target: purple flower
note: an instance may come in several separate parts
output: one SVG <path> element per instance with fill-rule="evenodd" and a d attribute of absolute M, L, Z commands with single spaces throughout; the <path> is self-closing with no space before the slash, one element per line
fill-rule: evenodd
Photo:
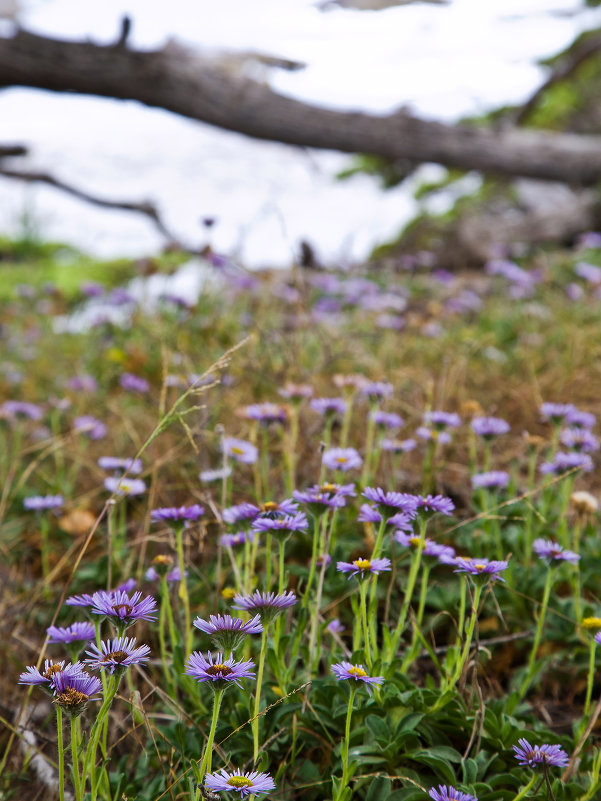
<path fill-rule="evenodd" d="M 302 384 L 296 384 L 291 382 L 287 382 L 284 388 L 280 388 L 278 392 L 282 397 L 293 402 L 299 403 L 303 400 L 312 397 L 314 389 L 310 385 Z"/>
<path fill-rule="evenodd" d="M 54 677 L 53 684 L 55 703 L 59 704 L 71 717 L 76 717 L 84 711 L 89 700 L 98 700 L 93 697 L 103 688 L 100 679 L 81 672 L 76 675 L 71 675 L 65 672 L 60 672 Z"/>
<path fill-rule="evenodd" d="M 361 394 L 365 395 L 368 399 L 372 402 L 391 396 L 393 393 L 393 386 L 391 383 L 383 382 L 376 382 L 366 381 L 360 388 Z"/>
<path fill-rule="evenodd" d="M 441 513 L 450 517 L 455 508 L 453 501 L 446 496 L 429 494 L 425 496 L 414 496 L 417 501 L 417 511 L 426 514 L 430 514 Z"/>
<path fill-rule="evenodd" d="M 165 578 L 166 582 L 171 583 L 181 582 L 181 571 L 178 565 L 165 574 Z M 161 577 L 161 574 L 153 565 L 146 570 L 145 577 L 148 581 L 155 581 Z M 185 575 L 188 576 L 188 571 L 185 571 Z"/>
<path fill-rule="evenodd" d="M 204 508 L 197 504 L 189 506 L 169 507 L 153 509 L 151 512 L 151 522 L 170 521 L 197 521 L 204 513 Z"/>
<path fill-rule="evenodd" d="M 92 596 L 92 613 L 106 616 L 118 629 L 124 629 L 139 620 L 156 621 L 156 600 L 151 596 L 142 597 L 142 593 L 138 591 L 129 596 L 126 592 L 120 591 L 109 592 L 99 591 Z"/>
<path fill-rule="evenodd" d="M 338 469 L 344 472 L 352 469 L 361 467 L 362 460 L 357 451 L 353 448 L 334 448 L 324 451 L 322 457 L 322 463 L 327 469 L 334 470 Z"/>
<path fill-rule="evenodd" d="M 510 428 L 509 424 L 503 419 L 492 417 L 475 417 L 470 424 L 473 430 L 477 435 L 483 437 L 486 441 L 501 435 L 509 432 Z"/>
<path fill-rule="evenodd" d="M 386 491 L 381 488 L 366 487 L 362 495 L 377 505 L 381 514 L 385 517 L 391 517 L 400 511 L 408 515 L 414 515 L 418 505 L 419 496 L 393 491 Z"/>
<path fill-rule="evenodd" d="M 74 376 L 68 380 L 67 384 L 70 389 L 75 392 L 84 392 L 95 393 L 98 389 L 97 381 L 91 376 L 86 374 L 82 374 L 78 376 Z"/>
<path fill-rule="evenodd" d="M 226 524 L 231 525 L 244 521 L 253 520 L 260 514 L 260 510 L 258 506 L 250 503 L 243 503 L 223 509 L 222 518 Z"/>
<path fill-rule="evenodd" d="M 218 653 L 214 661 L 210 651 L 205 658 L 201 652 L 195 651 L 187 658 L 185 673 L 199 682 L 211 682 L 216 690 L 224 689 L 232 683 L 241 688 L 240 680 L 247 677 L 254 678 L 255 674 L 252 670 L 255 666 L 251 660 L 236 662 L 232 656 L 226 661 L 222 653 Z"/>
<path fill-rule="evenodd" d="M 55 662 L 51 660 L 45 660 L 42 673 L 36 666 L 28 666 L 25 672 L 20 674 L 19 683 L 31 685 L 45 685 L 52 686 L 57 676 L 62 673 L 69 675 L 80 675 L 84 669 L 84 665 L 79 662 L 65 664 L 65 661 Z"/>
<path fill-rule="evenodd" d="M 546 420 L 550 420 L 552 423 L 557 424 L 564 421 L 569 415 L 575 411 L 575 406 L 572 404 L 562 404 L 546 402 L 541 405 L 540 410 L 541 416 Z"/>
<path fill-rule="evenodd" d="M 260 518 L 280 518 L 296 514 L 299 508 L 298 503 L 291 499 L 286 499 L 280 502 L 268 501 L 260 505 Z"/>
<path fill-rule="evenodd" d="M 560 434 L 560 441 L 563 446 L 572 450 L 583 453 L 590 453 L 599 450 L 599 439 L 587 428 L 575 427 L 571 427 L 562 430 Z"/>
<path fill-rule="evenodd" d="M 454 413 L 449 413 L 444 411 L 437 410 L 424 413 L 424 422 L 428 425 L 433 426 L 436 430 L 441 431 L 447 428 L 456 428 L 461 426 L 461 420 L 458 414 Z"/>
<path fill-rule="evenodd" d="M 107 433 L 107 426 L 101 421 L 90 415 L 83 415 L 75 418 L 73 422 L 73 432 L 87 435 L 89 439 L 96 441 L 105 437 Z"/>
<path fill-rule="evenodd" d="M 104 486 L 107 491 L 120 497 L 125 496 L 133 496 L 143 494 L 146 490 L 146 485 L 144 481 L 140 479 L 115 476 L 111 476 L 104 479 Z"/>
<path fill-rule="evenodd" d="M 354 484 L 341 485 L 337 484 L 325 484 L 323 485 L 315 485 L 304 491 L 293 490 L 293 496 L 296 500 L 307 504 L 311 512 L 316 515 L 320 514 L 330 508 L 340 508 L 346 506 L 346 497 L 355 497 L 355 491 Z"/>
<path fill-rule="evenodd" d="M 601 267 L 585 262 L 578 262 L 575 266 L 574 271 L 578 277 L 582 278 L 588 282 L 594 284 L 601 284 Z"/>
<path fill-rule="evenodd" d="M 415 448 L 417 444 L 415 439 L 396 440 L 385 438 L 381 442 L 381 446 L 382 450 L 397 453 L 409 452 Z"/>
<path fill-rule="evenodd" d="M 290 534 L 293 532 L 305 531 L 308 527 L 308 521 L 305 513 L 299 513 L 276 518 L 264 517 L 257 518 L 252 524 L 252 529 L 261 532 L 268 532 L 276 534 Z"/>
<path fill-rule="evenodd" d="M 198 617 L 193 622 L 194 626 L 205 633 L 210 635 L 215 646 L 225 652 L 231 652 L 237 648 L 244 639 L 246 635 L 263 633 L 264 629 L 258 614 L 248 621 L 228 615 L 210 615 L 209 622 Z"/>
<path fill-rule="evenodd" d="M 257 795 L 268 793 L 275 788 L 275 784 L 268 773 L 252 772 L 243 773 L 239 770 L 229 773 L 222 768 L 218 773 L 210 773 L 205 776 L 205 786 L 214 791 L 234 791 L 239 792 L 241 796 L 252 794 Z"/>
<path fill-rule="evenodd" d="M 41 419 L 43 415 L 41 408 L 37 405 L 29 402 L 8 400 L 4 402 L 0 408 L 0 416 L 8 417 L 12 418 L 20 416 L 25 417 L 31 420 L 37 421 Z"/>
<path fill-rule="evenodd" d="M 363 579 L 373 574 L 377 575 L 381 572 L 391 570 L 391 561 L 387 558 L 379 558 L 370 560 L 364 558 L 360 558 L 349 563 L 341 561 L 337 561 L 337 570 L 340 572 L 349 573 L 349 579 L 359 574 L 359 577 Z"/>
<path fill-rule="evenodd" d="M 328 417 L 338 414 L 342 416 L 344 415 L 347 409 L 347 402 L 341 398 L 313 398 L 310 402 L 310 408 L 322 415 Z"/>
<path fill-rule="evenodd" d="M 480 579 L 494 581 L 499 580 L 504 582 L 506 580 L 499 574 L 508 567 L 508 561 L 480 559 L 465 557 L 457 557 L 455 560 L 456 570 L 453 572 L 464 572 Z"/>
<path fill-rule="evenodd" d="M 93 645 L 86 653 L 90 658 L 85 660 L 86 665 L 94 669 L 108 670 L 112 675 L 115 671 L 121 672 L 132 665 L 147 662 L 150 649 L 146 644 L 136 648 L 136 638 L 116 637 L 111 641 L 101 642 L 100 647 Z"/>
<path fill-rule="evenodd" d="M 499 489 L 506 488 L 509 483 L 509 473 L 502 471 L 490 471 L 482 473 L 476 474 L 471 477 L 472 487 L 476 489 L 484 488 L 489 489 Z"/>
<path fill-rule="evenodd" d="M 286 409 L 281 405 L 269 402 L 252 404 L 244 408 L 244 417 L 258 421 L 264 425 L 268 425 L 271 423 L 285 423 L 287 418 Z"/>
<path fill-rule="evenodd" d="M 238 439 L 231 437 L 225 437 L 223 441 L 223 450 L 226 456 L 245 464 L 252 464 L 256 462 L 258 454 L 257 448 L 251 443 L 247 441 Z"/>
<path fill-rule="evenodd" d="M 65 601 L 66 605 L 72 606 L 83 607 L 89 607 L 93 605 L 93 596 L 90 594 L 82 594 L 68 597 Z"/>
<path fill-rule="evenodd" d="M 205 482 L 210 482 L 220 480 L 227 478 L 232 474 L 232 468 L 228 465 L 225 469 L 223 468 L 211 470 L 204 470 L 199 473 L 199 477 L 200 481 Z"/>
<path fill-rule="evenodd" d="M 451 546 L 447 546 L 436 542 L 426 537 L 421 555 L 443 561 L 446 563 L 455 557 L 455 551 Z M 417 548 L 421 540 L 419 536 L 415 535 L 412 536 L 399 530 L 395 532 L 393 539 L 398 543 L 405 547 Z"/>
<path fill-rule="evenodd" d="M 447 785 L 439 785 L 438 790 L 434 787 L 430 789 L 429 793 L 430 797 L 434 801 L 478 801 L 477 797 L 470 794 L 465 793 Z"/>
<path fill-rule="evenodd" d="M 149 382 L 140 377 L 130 373 L 123 373 L 118 381 L 123 389 L 141 394 L 144 394 L 148 392 L 150 388 Z"/>
<path fill-rule="evenodd" d="M 244 530 L 231 534 L 223 534 L 220 538 L 220 542 L 223 547 L 233 547 L 243 545 L 247 542 L 252 543 L 255 541 L 256 533 L 253 531 L 242 531 Z"/>
<path fill-rule="evenodd" d="M 519 745 L 514 745 L 513 749 L 515 753 L 515 757 L 522 766 L 535 767 L 540 764 L 545 764 L 550 766 L 565 767 L 569 763 L 569 758 L 566 752 L 558 745 L 554 745 L 544 744 L 540 746 L 536 745 L 532 746 L 524 737 L 518 740 Z"/>
<path fill-rule="evenodd" d="M 132 475 L 137 475 L 142 472 L 143 466 L 140 459 L 124 458 L 105 456 L 98 459 L 98 465 L 101 469 L 109 471 L 120 472 L 118 473 L 126 472 Z"/>
<path fill-rule="evenodd" d="M 332 634 L 338 634 L 342 633 L 345 629 L 345 627 L 338 618 L 335 618 L 330 621 L 326 627 L 326 631 Z"/>
<path fill-rule="evenodd" d="M 596 423 L 596 419 L 595 415 L 589 412 L 578 409 L 574 407 L 566 416 L 565 421 L 568 425 L 577 427 L 590 429 L 594 427 Z"/>
<path fill-rule="evenodd" d="M 540 473 L 547 475 L 560 475 L 578 469 L 582 469 L 587 472 L 593 470 L 593 463 L 590 456 L 587 454 L 575 452 L 557 452 L 553 460 L 549 462 L 542 463 L 539 468 Z"/>
<path fill-rule="evenodd" d="M 62 495 L 57 495 L 55 496 L 50 495 L 46 496 L 32 496 L 25 498 L 23 504 L 25 509 L 31 511 L 41 511 L 55 509 L 62 507 L 64 504 L 64 499 Z"/>
<path fill-rule="evenodd" d="M 281 594 L 277 594 L 272 592 L 263 592 L 256 590 L 252 595 L 244 596 L 239 594 L 234 596 L 234 601 L 233 608 L 251 613 L 259 613 L 263 624 L 266 625 L 278 616 L 285 609 L 295 604 L 297 600 L 296 595 L 292 592 L 285 592 Z"/>
<path fill-rule="evenodd" d="M 551 540 L 546 540 L 542 538 L 537 538 L 533 544 L 533 549 L 537 556 L 542 559 L 547 561 L 547 564 L 551 564 L 554 561 L 566 561 L 574 563 L 579 561 L 580 556 L 574 552 L 565 549 L 557 543 Z"/>
<path fill-rule="evenodd" d="M 371 686 L 376 685 L 381 685 L 384 681 L 384 677 L 380 676 L 372 677 L 368 676 L 362 665 L 354 665 L 348 662 L 345 661 L 332 665 L 331 669 L 335 676 L 339 680 L 352 680 L 364 682 L 370 695 L 371 693 Z"/>
<path fill-rule="evenodd" d="M 401 428 L 404 422 L 403 419 L 400 415 L 383 411 L 378 409 L 375 409 L 370 412 L 370 419 L 372 419 L 375 424 L 383 428 Z"/>
<path fill-rule="evenodd" d="M 88 622 L 76 622 L 67 627 L 61 627 L 51 626 L 46 629 L 49 643 L 60 643 L 67 644 L 79 642 L 87 642 L 92 641 L 95 637 L 95 628 L 93 624 Z"/>
<path fill-rule="evenodd" d="M 442 430 L 429 428 L 425 426 L 421 426 L 416 429 L 415 434 L 420 438 L 426 440 L 434 440 L 441 444 L 447 444 L 451 442 L 452 438 L 449 432 Z"/>

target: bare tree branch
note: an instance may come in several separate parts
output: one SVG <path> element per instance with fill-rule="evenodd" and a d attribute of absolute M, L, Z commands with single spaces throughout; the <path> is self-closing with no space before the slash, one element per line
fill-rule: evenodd
<path fill-rule="evenodd" d="M 4 157 L 11 157 L 27 155 L 28 150 L 25 146 L 19 145 L 0 145 L 0 159 Z"/>
<path fill-rule="evenodd" d="M 0 167 L 0 176 L 30 183 L 43 183 L 49 185 L 88 203 L 100 207 L 142 214 L 152 221 L 155 226 L 168 242 L 185 252 L 198 253 L 199 251 L 184 245 L 167 227 L 162 220 L 155 206 L 148 201 L 138 202 L 130 202 L 106 199 L 98 197 L 64 182 L 47 173 L 8 169 Z"/>
<path fill-rule="evenodd" d="M 404 110 L 381 116 L 357 112 L 342 112 L 304 103 L 276 93 L 263 84 L 233 75 L 197 53 L 172 43 L 156 51 L 132 51 L 126 48 L 96 45 L 89 42 L 67 42 L 39 36 L 20 30 L 13 37 L 0 40 L 0 86 L 29 86 L 59 92 L 73 92 L 133 100 L 260 139 L 274 140 L 294 145 L 338 150 L 353 153 L 370 153 L 393 159 L 405 158 L 420 162 L 435 162 L 458 168 L 511 176 L 518 175 L 579 185 L 590 185 L 601 179 L 601 137 L 515 129 L 496 131 L 469 124 L 449 125 L 417 118 Z"/>

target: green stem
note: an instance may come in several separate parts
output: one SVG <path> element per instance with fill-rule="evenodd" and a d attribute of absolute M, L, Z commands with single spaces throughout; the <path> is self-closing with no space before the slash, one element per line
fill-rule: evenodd
<path fill-rule="evenodd" d="M 281 536 L 278 543 L 279 547 L 279 565 L 278 588 L 278 593 L 281 594 L 284 592 L 285 584 L 285 552 L 286 538 L 285 536 Z"/>
<path fill-rule="evenodd" d="M 83 801 L 83 793 L 85 786 L 86 775 L 85 770 L 85 757 L 84 760 L 84 768 L 83 785 L 80 777 L 79 762 L 79 717 L 71 717 L 71 747 L 74 785 L 76 801 Z"/>
<path fill-rule="evenodd" d="M 308 604 L 311 589 L 315 573 L 318 554 L 318 547 L 320 539 L 320 530 L 324 520 L 324 515 L 314 516 L 313 525 L 312 552 L 309 573 L 305 590 L 303 595 L 301 608 L 306 608 Z"/>
<path fill-rule="evenodd" d="M 447 691 L 453 688 L 459 680 L 469 657 L 469 654 L 477 620 L 481 596 L 484 585 L 478 582 L 475 586 L 474 596 L 469 625 L 463 649 L 448 686 L 446 688 Z"/>
<path fill-rule="evenodd" d="M 377 404 L 370 404 L 370 410 L 368 414 L 368 422 L 366 438 L 364 461 L 360 483 L 364 487 L 369 485 L 371 478 L 371 469 L 373 445 L 376 425 L 373 417 L 373 413 L 377 408 Z"/>
<path fill-rule="evenodd" d="M 587 683 L 587 687 L 584 710 L 583 717 L 583 724 L 585 724 L 589 714 L 593 688 L 595 667 L 595 653 L 597 644 L 593 636 L 591 639 L 589 655 L 589 665 Z"/>
<path fill-rule="evenodd" d="M 528 689 L 535 671 L 537 653 L 541 640 L 543 627 L 554 577 L 553 573 L 553 569 L 549 567 L 541 604 L 533 646 L 530 654 L 527 673 L 523 680 L 519 690 L 519 696 L 520 700 L 524 697 Z"/>
<path fill-rule="evenodd" d="M 338 797 L 341 798 L 348 783 L 349 765 L 350 737 L 350 727 L 353 708 L 353 704 L 356 691 L 355 689 L 351 687 L 350 692 L 345 725 L 345 737 L 341 753 L 343 765 L 343 770 L 342 779 L 340 787 L 340 793 Z"/>
<path fill-rule="evenodd" d="M 200 768 L 199 783 L 204 779 L 205 774 L 211 771 L 213 746 L 214 738 L 217 722 L 222 700 L 225 690 L 215 690 L 212 720 L 203 757 Z"/>
<path fill-rule="evenodd" d="M 514 797 L 512 801 L 520 801 L 527 795 L 534 785 L 537 779 L 537 775 L 533 774 L 528 784 L 524 786 L 520 792 Z"/>
<path fill-rule="evenodd" d="M 405 672 L 416 657 L 419 647 L 419 638 L 418 634 L 423 618 L 428 587 L 428 580 L 431 567 L 430 563 L 424 562 L 420 591 L 420 595 L 417 615 L 415 623 L 415 627 L 411 646 L 404 658 L 401 664 L 401 673 Z"/>
<path fill-rule="evenodd" d="M 253 760 L 256 765 L 259 752 L 259 717 L 261 697 L 261 690 L 265 660 L 267 649 L 267 628 L 265 628 L 262 634 L 261 645 L 257 675 L 256 689 L 253 714 L 253 718 L 251 724 L 253 735 Z"/>
<path fill-rule="evenodd" d="M 59 790 L 59 801 L 64 801 L 64 755 L 63 732 L 62 708 L 58 703 L 56 706 L 57 730 L 57 744 L 58 768 Z"/>
<path fill-rule="evenodd" d="M 185 639 L 185 651 L 188 655 L 192 649 L 192 633 L 189 596 L 187 586 L 183 542 L 183 526 L 178 526 L 175 531 L 176 535 L 176 542 L 178 561 L 180 572 L 180 583 L 178 593 L 179 598 L 182 602 L 184 613 Z"/>
<path fill-rule="evenodd" d="M 367 579 L 360 579 L 360 593 L 361 615 L 363 630 L 365 654 L 367 665 L 371 670 L 372 662 L 370 644 L 370 633 L 367 616 Z M 372 582 L 375 578 L 375 575 L 372 579 Z"/>

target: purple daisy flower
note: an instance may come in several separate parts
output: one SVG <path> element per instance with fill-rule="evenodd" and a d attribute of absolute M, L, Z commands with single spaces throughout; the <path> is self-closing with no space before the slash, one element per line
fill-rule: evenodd
<path fill-rule="evenodd" d="M 204 508 L 198 504 L 194 504 L 190 506 L 170 507 L 158 508 L 151 511 L 151 522 L 170 521 L 184 521 L 187 523 L 190 521 L 197 521 L 204 513 Z"/>
<path fill-rule="evenodd" d="M 337 484 L 324 484 L 322 485 L 315 485 L 304 491 L 293 490 L 293 496 L 296 500 L 307 504 L 311 512 L 315 515 L 323 513 L 329 508 L 340 508 L 346 506 L 346 497 L 355 497 L 355 488 L 354 484 L 341 485 Z"/>
<path fill-rule="evenodd" d="M 92 606 L 94 602 L 92 594 L 82 594 L 68 597 L 65 602 L 66 605 L 80 607 L 88 607 Z"/>
<path fill-rule="evenodd" d="M 332 634 L 338 634 L 342 633 L 345 629 L 345 627 L 338 618 L 335 618 L 330 621 L 326 627 L 326 631 Z"/>
<path fill-rule="evenodd" d="M 287 413 L 285 408 L 278 404 L 270 402 L 263 402 L 265 403 L 252 404 L 244 408 L 244 416 L 249 419 L 256 420 L 264 425 L 268 425 L 271 423 L 285 423 L 287 419 Z"/>
<path fill-rule="evenodd" d="M 172 583 L 181 582 L 181 571 L 178 565 L 165 574 L 165 579 L 167 583 Z M 161 574 L 153 565 L 146 570 L 145 577 L 148 581 L 157 581 L 161 576 Z M 188 571 L 186 570 L 184 575 L 188 576 Z"/>
<path fill-rule="evenodd" d="M 499 580 L 504 582 L 506 580 L 499 574 L 508 567 L 508 561 L 480 559 L 465 557 L 457 557 L 454 562 L 456 569 L 454 572 L 464 572 L 484 580 L 494 581 Z"/>
<path fill-rule="evenodd" d="M 156 600 L 151 596 L 142 597 L 142 593 L 138 591 L 129 596 L 126 592 L 120 591 L 109 592 L 99 591 L 92 596 L 92 613 L 106 616 L 118 629 L 124 629 L 139 620 L 156 621 Z"/>
<path fill-rule="evenodd" d="M 37 421 L 41 419 L 43 415 L 41 408 L 35 404 L 23 401 L 6 400 L 0 408 L 0 416 L 10 417 L 12 418 L 21 416 L 32 420 Z"/>
<path fill-rule="evenodd" d="M 58 675 L 62 673 L 69 675 L 80 675 L 84 670 L 84 666 L 82 662 L 66 663 L 65 661 L 55 662 L 51 660 L 45 660 L 42 672 L 36 666 L 27 666 L 26 671 L 20 674 L 19 683 L 31 685 L 44 685 L 51 686 Z"/>
<path fill-rule="evenodd" d="M 195 651 L 188 658 L 185 665 L 185 674 L 190 676 L 199 682 L 211 682 L 214 689 L 224 689 L 232 683 L 242 688 L 240 680 L 247 677 L 254 678 L 255 674 L 252 670 L 255 666 L 253 660 L 236 662 L 232 656 L 225 661 L 222 653 L 217 654 L 214 662 L 213 655 L 209 652 L 205 658 L 201 652 Z"/>
<path fill-rule="evenodd" d="M 62 507 L 64 504 L 64 499 L 62 495 L 49 495 L 45 496 L 31 496 L 24 499 L 23 505 L 26 510 L 33 511 L 41 511 L 55 509 Z"/>
<path fill-rule="evenodd" d="M 215 646 L 225 652 L 231 652 L 237 648 L 244 639 L 246 635 L 263 633 L 264 629 L 259 614 L 255 615 L 251 620 L 245 621 L 240 618 L 234 618 L 230 614 L 225 615 L 210 615 L 209 622 L 198 617 L 193 621 L 193 625 L 203 632 L 210 635 Z"/>
<path fill-rule="evenodd" d="M 74 376 L 68 380 L 67 385 L 73 392 L 87 392 L 92 393 L 97 392 L 98 388 L 97 381 L 91 376 L 86 374 L 82 374 L 77 376 Z"/>
<path fill-rule="evenodd" d="M 539 471 L 545 475 L 558 475 L 578 469 L 582 469 L 589 473 L 593 468 L 593 463 L 591 458 L 588 454 L 575 452 L 558 452 L 552 461 L 540 464 Z"/>
<path fill-rule="evenodd" d="M 337 414 L 343 416 L 347 410 L 348 404 L 343 398 L 313 398 L 310 402 L 310 408 L 325 417 L 331 417 Z"/>
<path fill-rule="evenodd" d="M 343 662 L 331 665 L 331 670 L 338 680 L 349 680 L 362 681 L 366 686 L 369 693 L 371 694 L 371 686 L 376 685 L 381 685 L 384 681 L 384 677 L 380 676 L 372 677 L 368 676 L 362 665 L 354 665 L 348 662 L 344 661 Z"/>
<path fill-rule="evenodd" d="M 83 415 L 75 418 L 73 422 L 73 433 L 85 434 L 90 439 L 95 441 L 104 438 L 106 435 L 108 430 L 106 425 L 100 420 L 90 415 Z"/>
<path fill-rule="evenodd" d="M 51 626 L 47 628 L 48 643 L 59 643 L 68 644 L 80 642 L 88 642 L 94 640 L 95 636 L 95 628 L 93 624 L 89 622 L 76 622 L 67 627 L 61 627 Z"/>
<path fill-rule="evenodd" d="M 415 449 L 417 444 L 416 440 L 411 438 L 403 440 L 397 440 L 385 438 L 381 442 L 381 446 L 382 450 L 394 453 L 404 453 Z"/>
<path fill-rule="evenodd" d="M 426 412 L 424 415 L 424 421 L 428 426 L 431 425 L 438 431 L 442 431 L 447 428 L 456 428 L 461 426 L 461 420 L 458 414 L 445 412 L 445 411 L 436 410 L 434 411 Z"/>
<path fill-rule="evenodd" d="M 550 766 L 563 767 L 568 766 L 569 758 L 566 752 L 558 745 L 554 745 L 544 744 L 540 746 L 536 745 L 532 746 L 524 737 L 518 740 L 519 745 L 514 745 L 513 748 L 515 757 L 521 766 L 535 767 L 540 764 L 545 764 Z"/>
<path fill-rule="evenodd" d="M 581 428 L 592 429 L 596 423 L 596 416 L 589 412 L 577 409 L 575 406 L 567 415 L 565 419 L 566 424 Z"/>
<path fill-rule="evenodd" d="M 122 672 L 132 665 L 147 662 L 150 652 L 149 646 L 145 645 L 136 647 L 136 638 L 116 637 L 111 641 L 101 642 L 99 647 L 95 644 L 86 653 L 90 658 L 84 660 L 87 666 L 93 669 L 108 670 L 112 675 L 115 671 Z"/>
<path fill-rule="evenodd" d="M 455 508 L 453 501 L 446 496 L 429 494 L 425 496 L 415 496 L 417 503 L 417 511 L 422 513 L 431 515 L 437 513 L 441 513 L 450 517 Z"/>
<path fill-rule="evenodd" d="M 374 402 L 391 396 L 394 390 L 392 384 L 387 382 L 378 382 L 366 381 L 360 388 L 360 392 L 371 401 Z"/>
<path fill-rule="evenodd" d="M 281 594 L 277 594 L 272 592 L 262 592 L 257 590 L 251 595 L 244 596 L 239 594 L 234 596 L 234 601 L 233 608 L 236 609 L 259 614 L 262 622 L 265 626 L 274 619 L 287 608 L 294 605 L 298 601 L 294 592 L 285 592 Z"/>
<path fill-rule="evenodd" d="M 322 456 L 322 463 L 327 469 L 334 470 L 338 469 L 344 472 L 352 469 L 361 467 L 363 460 L 354 448 L 333 448 L 325 451 Z"/>
<path fill-rule="evenodd" d="M 394 491 L 385 491 L 379 488 L 366 487 L 362 495 L 377 505 L 381 514 L 388 518 L 400 512 L 410 515 L 414 514 L 418 506 L 418 496 Z"/>
<path fill-rule="evenodd" d="M 482 473 L 475 474 L 471 477 L 471 481 L 473 489 L 502 489 L 508 486 L 510 477 L 508 473 L 503 471 L 490 471 Z"/>
<path fill-rule="evenodd" d="M 281 518 L 287 516 L 295 515 L 298 511 L 299 507 L 298 503 L 291 499 L 286 499 L 280 502 L 268 501 L 262 504 L 259 509 L 261 518 Z"/>
<path fill-rule="evenodd" d="M 471 426 L 475 434 L 482 437 L 486 440 L 490 440 L 496 437 L 509 432 L 510 428 L 509 424 L 504 420 L 499 418 L 482 416 L 480 417 L 474 417 L 471 423 Z"/>
<path fill-rule="evenodd" d="M 121 473 L 126 472 L 131 475 L 139 475 L 143 469 L 142 461 L 139 459 L 114 457 L 110 456 L 99 457 L 97 464 L 100 468 L 104 470 L 117 472 Z"/>
<path fill-rule="evenodd" d="M 299 403 L 303 400 L 312 397 L 314 391 L 312 386 L 305 384 L 296 384 L 292 382 L 287 382 L 284 388 L 280 388 L 278 392 L 280 396 L 295 403 Z"/>
<path fill-rule="evenodd" d="M 404 421 L 402 417 L 395 413 L 391 413 L 376 409 L 371 411 L 370 412 L 370 419 L 378 426 L 382 428 L 389 428 L 393 429 L 402 427 Z"/>
<path fill-rule="evenodd" d="M 434 429 L 425 426 L 421 426 L 416 429 L 415 434 L 420 438 L 426 440 L 435 440 L 441 444 L 449 444 L 452 440 L 450 433 L 444 430 Z"/>
<path fill-rule="evenodd" d="M 599 440 L 588 428 L 571 427 L 562 430 L 560 434 L 560 441 L 563 446 L 572 450 L 582 453 L 590 453 L 599 450 Z"/>
<path fill-rule="evenodd" d="M 478 801 L 477 797 L 458 790 L 451 786 L 445 785 L 439 785 L 438 790 L 434 787 L 430 789 L 429 794 L 430 798 L 434 801 Z"/>
<path fill-rule="evenodd" d="M 55 698 L 55 703 L 59 704 L 71 717 L 78 717 L 85 709 L 89 700 L 98 700 L 94 697 L 102 688 L 102 682 L 96 677 L 91 676 L 85 672 L 73 675 L 62 672 L 56 675 L 52 682 Z"/>
<path fill-rule="evenodd" d="M 250 503 L 242 503 L 224 509 L 222 513 L 222 518 L 225 523 L 229 525 L 233 525 L 243 521 L 254 520 L 260 513 L 259 507 Z"/>
<path fill-rule="evenodd" d="M 359 577 L 363 579 L 373 574 L 377 575 L 381 572 L 391 570 L 391 561 L 387 558 L 378 558 L 370 560 L 364 558 L 360 558 L 349 563 L 342 561 L 337 561 L 337 570 L 340 572 L 349 573 L 349 579 L 359 574 Z"/>
<path fill-rule="evenodd" d="M 440 560 L 446 563 L 455 557 L 455 551 L 451 546 L 447 546 L 436 542 L 428 538 L 425 538 L 422 556 Z M 416 549 L 419 545 L 420 541 L 420 537 L 415 535 L 411 536 L 402 531 L 398 530 L 393 537 L 395 541 L 403 546 Z"/>
<path fill-rule="evenodd" d="M 547 561 L 547 564 L 551 564 L 554 561 L 566 561 L 574 563 L 579 561 L 580 556 L 574 552 L 565 549 L 557 543 L 551 540 L 546 540 L 542 538 L 536 538 L 533 544 L 533 550 L 539 558 Z"/>
<path fill-rule="evenodd" d="M 256 531 L 287 535 L 293 532 L 305 531 L 308 527 L 308 520 L 305 514 L 301 512 L 294 515 L 289 515 L 277 518 L 265 517 L 257 518 L 252 524 L 252 529 Z"/>
<path fill-rule="evenodd" d="M 572 404 L 564 404 L 545 402 L 540 406 L 540 413 L 544 420 L 550 420 L 554 425 L 562 422 L 574 412 L 577 408 Z"/>
<path fill-rule="evenodd" d="M 258 455 L 258 451 L 255 445 L 247 441 L 231 437 L 225 437 L 223 440 L 223 451 L 227 457 L 231 458 L 236 461 L 245 464 L 252 464 L 256 462 Z"/>
<path fill-rule="evenodd" d="M 119 380 L 120 385 L 123 389 L 141 394 L 144 394 L 148 392 L 150 388 L 149 382 L 142 378 L 131 373 L 123 373 Z"/>
<path fill-rule="evenodd" d="M 204 470 L 199 473 L 199 477 L 200 481 L 205 482 L 210 482 L 220 480 L 227 478 L 232 474 L 232 468 L 228 465 L 225 469 L 223 468 L 210 470 Z"/>
<path fill-rule="evenodd" d="M 139 479 L 115 476 L 111 476 L 104 479 L 104 486 L 107 491 L 120 497 L 127 496 L 133 496 L 143 494 L 146 490 L 146 485 L 144 481 Z"/>
<path fill-rule="evenodd" d="M 246 544 L 246 542 L 253 543 L 257 535 L 254 531 L 246 531 L 242 530 L 235 533 L 221 535 L 220 539 L 220 543 L 223 547 L 230 548 Z"/>
<path fill-rule="evenodd" d="M 214 791 L 234 791 L 239 792 L 241 796 L 252 794 L 257 795 L 268 793 L 275 788 L 275 784 L 268 773 L 252 772 L 243 773 L 239 770 L 229 773 L 222 768 L 218 773 L 210 773 L 206 775 L 204 781 L 206 787 Z"/>

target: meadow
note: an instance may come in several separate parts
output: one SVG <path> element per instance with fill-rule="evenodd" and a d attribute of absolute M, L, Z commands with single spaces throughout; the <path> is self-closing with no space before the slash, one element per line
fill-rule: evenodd
<path fill-rule="evenodd" d="M 250 274 L 224 258 L 214 260 L 215 279 L 197 299 L 168 294 L 152 305 L 134 299 L 126 281 L 138 273 L 172 272 L 184 257 L 171 255 L 135 264 L 102 265 L 62 248 L 2 241 L 0 404 L 0 588 L 0 798 L 93 801 L 237 798 L 427 801 L 592 801 L 601 797 L 600 682 L 597 677 L 601 622 L 597 419 L 601 413 L 601 234 L 588 234 L 573 247 L 490 261 L 483 272 L 452 274 L 428 267 L 428 254 L 331 271 L 300 269 Z M 67 322 L 102 301 L 88 329 L 72 331 Z"/>

